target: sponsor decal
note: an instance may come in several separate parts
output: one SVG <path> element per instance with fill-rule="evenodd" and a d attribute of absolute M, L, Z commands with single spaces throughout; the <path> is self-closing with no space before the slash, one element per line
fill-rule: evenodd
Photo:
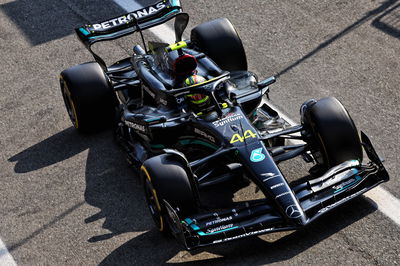
<path fill-rule="evenodd" d="M 184 101 L 184 97 L 180 97 L 176 98 L 177 105 L 178 104 L 180 104 Z"/>
<path fill-rule="evenodd" d="M 226 225 L 222 225 L 218 227 L 214 228 L 210 228 L 205 231 L 208 233 L 208 234 L 224 230 L 228 229 L 233 227 L 233 224 L 230 224 Z"/>
<path fill-rule="evenodd" d="M 270 189 L 274 189 L 281 186 L 284 186 L 284 183 L 278 183 L 278 184 L 271 186 Z"/>
<path fill-rule="evenodd" d="M 237 209 L 232 209 L 232 214 L 233 212 L 234 216 L 238 216 L 238 214 L 236 210 Z"/>
<path fill-rule="evenodd" d="M 335 189 L 334 193 L 337 193 L 350 187 L 353 185 L 357 184 L 358 182 L 362 180 L 363 179 L 359 176 L 356 176 L 355 179 L 352 179 L 348 180 L 337 186 L 332 187 Z"/>
<path fill-rule="evenodd" d="M 260 162 L 264 160 L 265 159 L 265 155 L 262 152 L 262 148 L 257 148 L 259 149 L 255 149 L 251 152 L 250 159 L 253 162 Z"/>
<path fill-rule="evenodd" d="M 355 194 L 348 196 L 338 201 L 337 202 L 330 205 L 319 210 L 318 213 L 323 213 L 331 209 L 332 208 L 336 207 L 338 205 L 359 195 L 361 193 L 355 193 Z"/>
<path fill-rule="evenodd" d="M 265 177 L 267 178 L 263 179 L 263 182 L 266 182 L 280 176 L 280 174 L 270 173 L 264 173 L 260 175 Z"/>
<path fill-rule="evenodd" d="M 216 220 L 210 221 L 206 223 L 206 226 L 209 226 L 224 222 L 232 220 L 232 216 L 227 216 L 229 217 L 219 218 Z"/>
<path fill-rule="evenodd" d="M 195 128 L 194 131 L 195 133 L 200 135 L 214 143 L 215 143 L 215 138 L 212 136 L 197 128 Z"/>
<path fill-rule="evenodd" d="M 233 135 L 230 141 L 231 145 L 232 144 L 236 142 L 243 142 L 248 138 L 255 138 L 257 137 L 255 133 L 250 130 L 246 130 L 242 137 L 241 135 L 237 133 Z"/>
<path fill-rule="evenodd" d="M 167 106 L 168 104 L 167 100 L 166 100 L 163 98 L 159 98 L 159 102 L 164 105 Z"/>
<path fill-rule="evenodd" d="M 138 124 L 128 121 L 124 121 L 127 126 L 134 129 L 144 133 L 148 132 L 146 130 L 146 127 L 143 125 Z"/>
<path fill-rule="evenodd" d="M 223 118 L 213 122 L 213 125 L 216 127 L 220 127 L 230 123 L 234 121 L 239 120 L 244 118 L 241 114 L 235 113 L 228 113 L 226 117 Z"/>
<path fill-rule="evenodd" d="M 261 234 L 272 231 L 276 228 L 266 228 L 261 230 L 250 232 L 243 234 L 232 237 L 230 237 L 213 241 L 213 244 L 229 241 L 237 239 L 242 238 L 253 235 Z"/>
<path fill-rule="evenodd" d="M 161 2 L 151 6 L 147 7 L 117 18 L 112 19 L 98 24 L 93 24 L 90 30 L 106 30 L 110 28 L 129 23 L 130 22 L 135 19 L 139 19 L 148 16 L 161 10 L 165 8 L 167 6 L 162 2 Z"/>
<path fill-rule="evenodd" d="M 299 218 L 301 216 L 301 212 L 300 211 L 296 205 L 291 205 L 286 208 L 286 215 L 287 213 L 288 217 L 293 218 Z"/>
<path fill-rule="evenodd" d="M 289 195 L 291 193 L 287 191 L 287 192 L 282 193 L 276 196 L 275 199 L 277 199 L 286 195 Z"/>

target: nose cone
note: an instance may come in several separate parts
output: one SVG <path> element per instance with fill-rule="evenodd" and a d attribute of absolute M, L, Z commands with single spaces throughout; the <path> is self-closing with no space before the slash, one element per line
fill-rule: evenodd
<path fill-rule="evenodd" d="M 287 206 L 285 212 L 288 218 L 292 219 L 294 221 L 298 224 L 300 225 L 304 225 L 307 224 L 308 220 L 308 219 L 300 206 L 297 203 L 295 204 Z"/>

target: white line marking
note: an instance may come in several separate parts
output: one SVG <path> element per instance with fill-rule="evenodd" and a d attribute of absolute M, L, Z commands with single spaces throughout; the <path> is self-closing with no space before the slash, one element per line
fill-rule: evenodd
<path fill-rule="evenodd" d="M 389 192 L 382 187 L 377 187 L 364 194 L 364 196 L 376 204 L 379 210 L 399 226 L 400 226 L 400 200 L 398 199 Z M 174 31 L 169 27 L 165 25 L 162 25 L 163 27 L 158 26 L 157 29 L 152 30 L 152 33 L 159 37 L 162 41 L 170 43 L 174 42 Z M 112 0 L 122 8 L 129 12 L 142 8 L 143 7 L 132 0 Z M 293 126 L 297 124 L 291 119 L 287 116 L 281 111 L 272 105 L 268 101 L 268 104 L 278 112 L 281 117 Z"/>
<path fill-rule="evenodd" d="M 15 261 L 9 252 L 4 243 L 3 243 L 1 239 L 0 240 L 0 265 L 9 266 L 15 266 L 17 265 Z"/>
<path fill-rule="evenodd" d="M 364 194 L 365 197 L 372 201 L 372 203 L 377 205 L 378 209 L 379 210 L 385 215 L 395 222 L 396 224 L 400 226 L 400 200 L 394 196 L 389 192 L 382 187 L 379 186 L 369 191 Z"/>

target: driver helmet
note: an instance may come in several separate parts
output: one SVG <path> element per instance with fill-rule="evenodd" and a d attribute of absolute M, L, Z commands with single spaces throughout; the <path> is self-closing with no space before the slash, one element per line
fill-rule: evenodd
<path fill-rule="evenodd" d="M 196 111 L 199 111 L 204 108 L 209 106 L 210 101 L 209 96 L 202 94 L 189 94 L 185 96 L 188 98 L 191 105 Z M 183 87 L 191 86 L 197 84 L 201 83 L 206 81 L 207 80 L 203 77 L 199 75 L 193 74 L 186 78 L 183 83 Z"/>

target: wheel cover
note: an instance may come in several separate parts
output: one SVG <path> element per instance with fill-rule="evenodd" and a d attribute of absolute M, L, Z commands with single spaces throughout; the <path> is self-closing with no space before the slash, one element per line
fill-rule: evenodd
<path fill-rule="evenodd" d="M 144 187 L 145 196 L 147 204 L 153 219 L 157 227 L 160 231 L 164 231 L 164 221 L 163 219 L 161 206 L 158 198 L 157 193 L 151 181 L 151 178 L 147 170 L 143 165 L 141 169 L 144 173 L 145 174 Z"/>
<path fill-rule="evenodd" d="M 61 88 L 62 94 L 67 111 L 71 121 L 76 129 L 79 126 L 78 121 L 77 114 L 75 105 L 72 99 L 72 98 L 71 94 L 64 80 L 62 78 L 61 81 Z"/>

